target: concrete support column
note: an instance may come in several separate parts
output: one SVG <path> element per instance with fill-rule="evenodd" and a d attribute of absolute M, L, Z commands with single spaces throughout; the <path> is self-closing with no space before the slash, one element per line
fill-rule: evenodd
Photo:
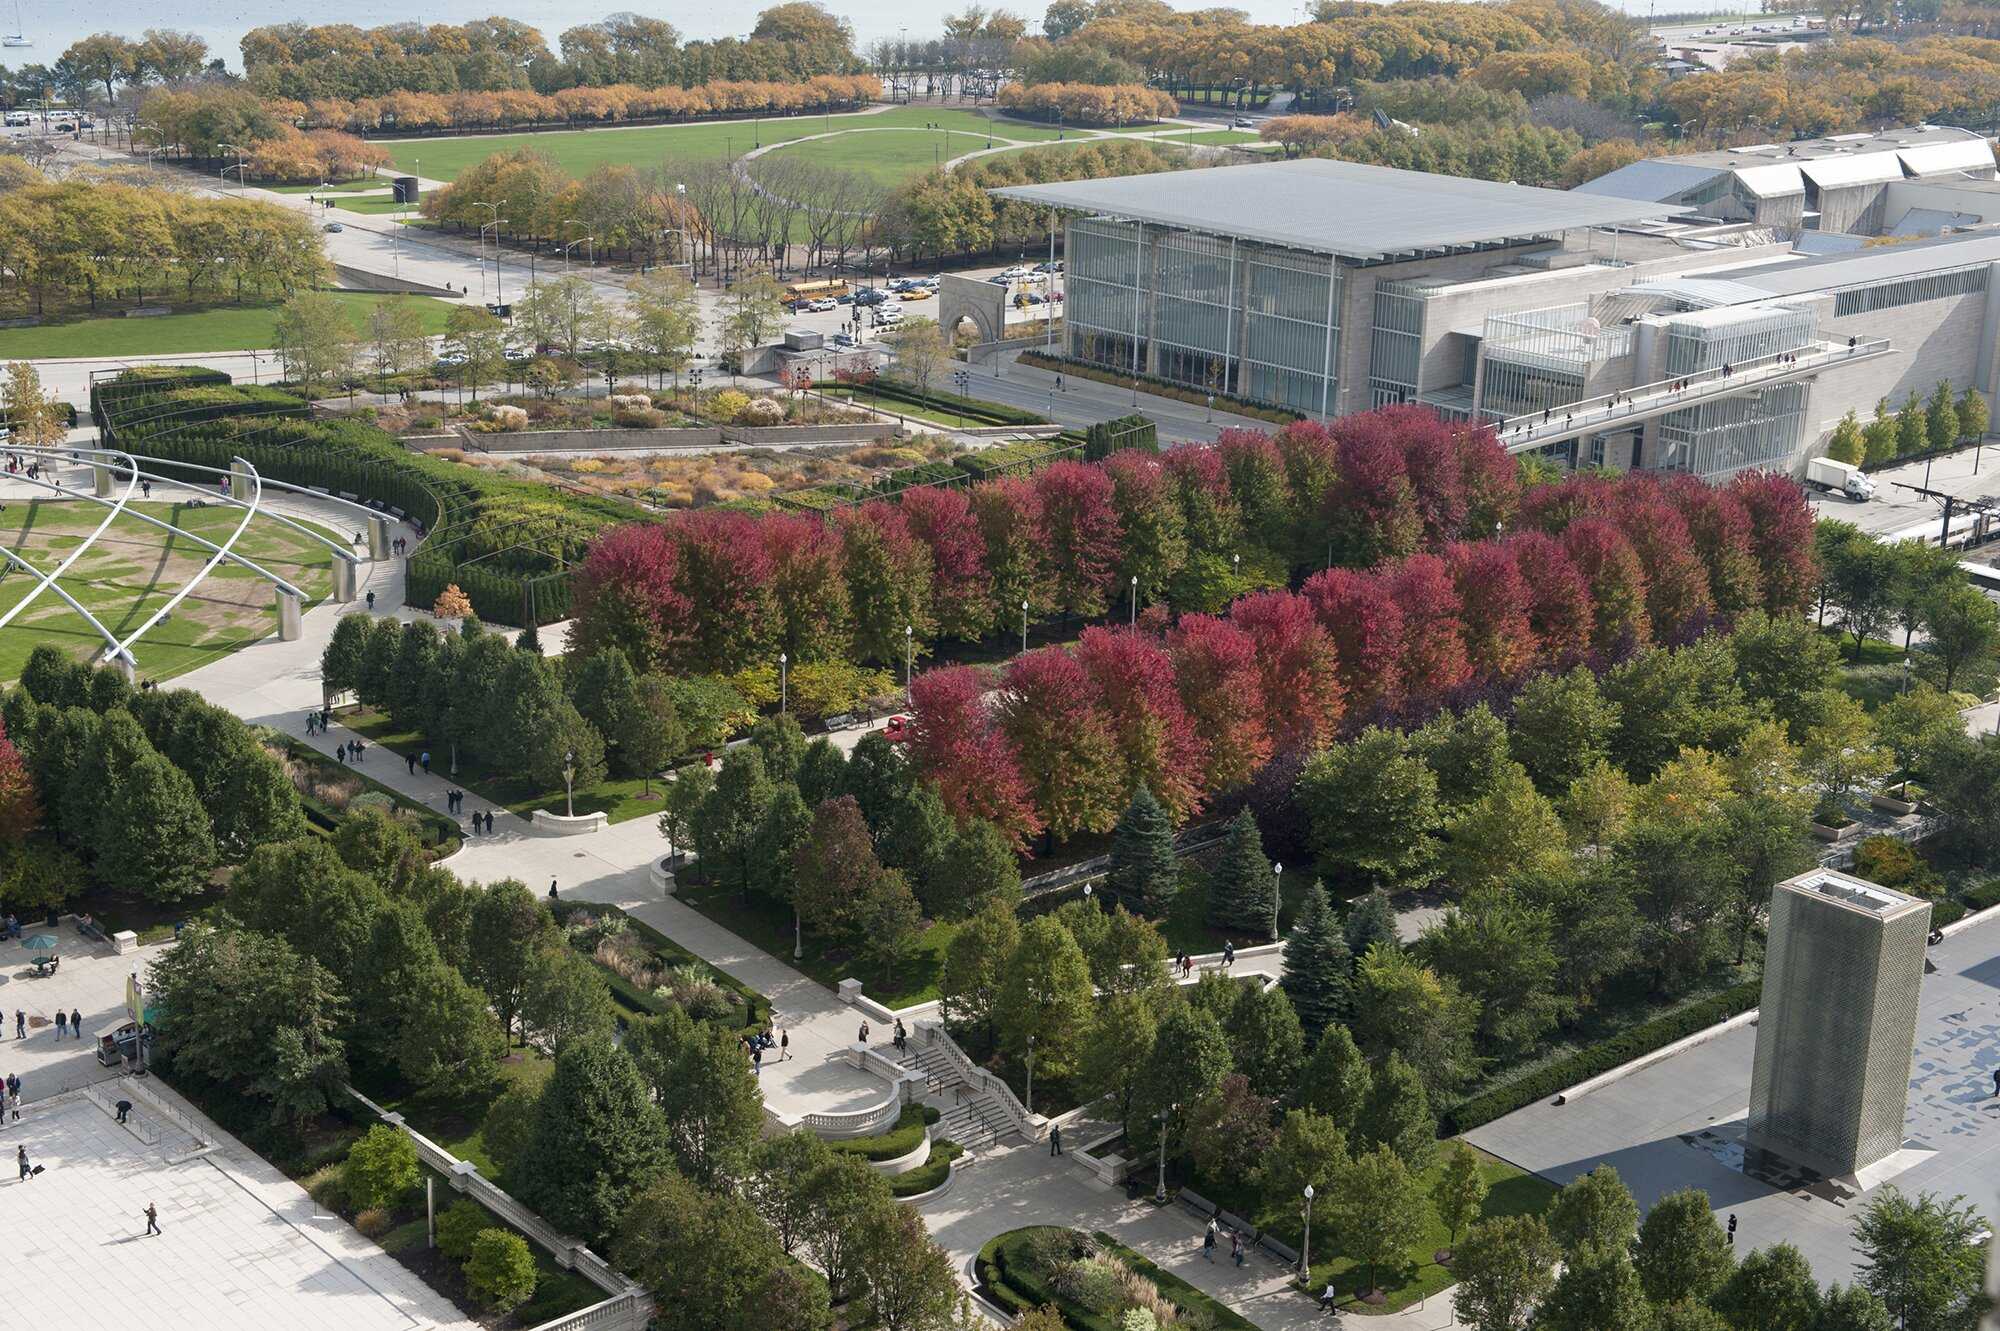
<path fill-rule="evenodd" d="M 369 556 L 372 561 L 381 561 L 390 557 L 391 549 L 391 522 L 387 516 L 371 516 L 368 520 Z"/>
<path fill-rule="evenodd" d="M 332 576 L 332 586 L 331 599 L 337 603 L 350 603 L 356 599 L 358 578 L 357 567 L 359 561 L 342 553 L 335 552 L 330 555 L 330 565 Z"/>
<path fill-rule="evenodd" d="M 296 594 L 280 588 L 275 591 L 279 622 L 279 636 L 281 641 L 296 641 L 302 636 L 302 609 L 301 598 Z"/>
<path fill-rule="evenodd" d="M 230 479 L 231 483 L 230 494 L 232 498 L 247 502 L 255 487 L 252 480 L 252 474 L 241 460 L 232 460 Z"/>
<path fill-rule="evenodd" d="M 94 482 L 94 492 L 97 497 L 110 498 L 112 493 L 112 479 L 109 466 L 102 463 L 91 463 Z"/>

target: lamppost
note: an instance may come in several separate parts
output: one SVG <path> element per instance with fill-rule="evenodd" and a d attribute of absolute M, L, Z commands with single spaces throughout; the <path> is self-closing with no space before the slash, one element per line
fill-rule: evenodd
<path fill-rule="evenodd" d="M 483 261 L 483 248 L 486 230 L 494 230 L 494 294 L 493 303 L 497 305 L 504 303 L 502 294 L 497 229 L 499 225 L 507 224 L 509 220 L 496 217 L 490 222 L 480 228 L 480 239 L 482 254 L 482 298 L 485 290 L 485 269 Z"/>
<path fill-rule="evenodd" d="M 1315 1195 L 1315 1188 L 1309 1183 L 1304 1187 L 1303 1194 L 1305 1204 L 1304 1215 L 1304 1239 L 1299 1268 L 1299 1274 L 1302 1285 L 1310 1290 L 1310 1230 L 1312 1203 Z"/>
<path fill-rule="evenodd" d="M 1025 1057 L 1026 1073 L 1026 1081 L 1024 1103 L 1024 1109 L 1028 1115 L 1032 1116 L 1032 1099 L 1034 1056 L 1034 1037 L 1031 1033 L 1027 1038 L 1027 1049 Z"/>
<path fill-rule="evenodd" d="M 1022 652 L 1026 652 L 1028 645 L 1028 620 L 1029 602 L 1025 598 L 1020 602 L 1021 617 Z"/>
<path fill-rule="evenodd" d="M 1171 1115 L 1178 1111 L 1178 1104 L 1173 1104 L 1156 1114 L 1159 1124 L 1159 1156 L 1158 1175 L 1154 1200 L 1157 1205 L 1163 1205 L 1167 1202 L 1166 1185 L 1166 1164 L 1167 1126 Z"/>
<path fill-rule="evenodd" d="M 239 194 L 244 187 L 242 148 L 236 144 L 218 142 L 216 146 L 220 148 L 228 149 L 235 152 L 238 158 L 237 162 L 226 166 L 219 171 L 219 177 L 226 187 L 227 172 L 233 169 L 238 172 Z"/>
<path fill-rule="evenodd" d="M 1902 662 L 1902 693 L 1908 694 L 1910 685 L 1912 661 L 1911 657 L 1906 654 Z"/>
<path fill-rule="evenodd" d="M 1130 576 L 1131 615 L 1130 622 L 1132 627 L 1136 628 L 1137 592 L 1138 578 L 1135 574 Z"/>
<path fill-rule="evenodd" d="M 781 678 L 781 715 L 787 711 L 788 678 L 788 653 L 780 652 L 779 659 Z"/>
<path fill-rule="evenodd" d="M 563 773 L 566 789 L 566 814 L 570 817 L 574 817 L 573 802 L 573 783 L 576 772 L 576 755 L 573 748 L 565 751 Z"/>
<path fill-rule="evenodd" d="M 906 670 L 905 681 L 906 701 L 911 687 L 911 679 L 913 668 L 913 625 L 906 624 L 905 634 L 906 646 Z"/>
<path fill-rule="evenodd" d="M 1271 922 L 1270 940 L 1275 943 L 1279 938 L 1279 915 L 1281 903 L 1281 885 L 1282 863 L 1273 862 L 1273 908 Z"/>

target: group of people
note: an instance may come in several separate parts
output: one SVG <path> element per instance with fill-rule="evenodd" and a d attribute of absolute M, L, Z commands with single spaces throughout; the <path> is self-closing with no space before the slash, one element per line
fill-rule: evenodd
<path fill-rule="evenodd" d="M 782 1062 L 790 1059 L 788 1030 L 779 1029 L 775 1037 L 770 1029 L 739 1036 L 739 1044 L 752 1064 L 754 1074 L 761 1075 L 761 1067 L 765 1052 L 775 1047 L 778 1051 L 777 1061 Z"/>
<path fill-rule="evenodd" d="M 366 746 L 363 741 L 356 739 L 336 746 L 335 755 L 343 764 L 351 762 L 357 765 L 362 762 Z"/>
<path fill-rule="evenodd" d="M 330 724 L 330 713 L 328 709 L 321 708 L 309 711 L 306 718 L 306 732 L 308 736 L 326 733 Z"/>
<path fill-rule="evenodd" d="M 430 774 L 431 758 L 430 752 L 426 749 L 418 753 L 406 754 L 406 763 L 410 774 L 415 775 L 420 764 L 425 775 Z"/>
<path fill-rule="evenodd" d="M 907 1030 L 902 1020 L 898 1017 L 893 1024 L 892 1045 L 900 1053 L 907 1053 Z M 858 1037 L 860 1044 L 867 1045 L 871 1038 L 871 1026 L 865 1018 L 859 1025 Z"/>
<path fill-rule="evenodd" d="M 391 543 L 393 553 L 399 556 L 407 552 L 407 539 L 399 536 L 394 538 Z"/>
<path fill-rule="evenodd" d="M 78 1039 L 82 1038 L 80 1010 L 73 1008 L 67 1013 L 58 1008 L 54 1016 L 56 1038 L 60 1039 L 72 1035 Z M 17 1008 L 14 1015 L 17 1040 L 25 1040 L 28 1036 L 28 1018 L 25 1010 Z M 0 1011 L 0 1034 L 4 1034 L 4 1011 Z"/>
<path fill-rule="evenodd" d="M 17 1073 L 8 1073 L 0 1082 L 0 1120 L 18 1122 L 20 1118 L 20 1106 L 22 1081 Z"/>
<path fill-rule="evenodd" d="M 0 936 L 10 939 L 20 938 L 22 931 L 22 925 L 14 912 L 9 911 L 0 923 Z"/>
<path fill-rule="evenodd" d="M 490 836 L 494 831 L 494 813 L 489 810 L 482 814 L 476 810 L 471 816 L 471 830 L 474 835 L 483 833 Z M 455 793 L 462 806 L 463 791 Z"/>

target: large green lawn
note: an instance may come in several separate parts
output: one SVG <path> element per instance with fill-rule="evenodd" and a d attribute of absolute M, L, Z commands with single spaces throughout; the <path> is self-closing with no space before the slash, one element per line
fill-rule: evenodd
<path fill-rule="evenodd" d="M 267 185 L 257 187 L 267 189 L 277 193 L 314 196 L 361 192 L 384 187 L 388 182 L 387 178 L 370 175 L 349 181 L 325 184 Z"/>
<path fill-rule="evenodd" d="M 268 348 L 275 342 L 273 330 L 280 308 L 276 304 L 220 306 L 155 317 L 85 317 L 27 327 L 0 329 L 0 359 L 37 359 L 189 354 Z M 428 297 L 335 291 L 334 297 L 347 307 L 357 332 L 365 331 L 369 312 L 382 301 L 403 300 L 415 302 L 423 313 L 427 332 L 441 334 L 450 305 Z"/>
<path fill-rule="evenodd" d="M 128 516 L 122 516 L 61 579 L 61 585 L 121 639 L 165 603 L 210 555 L 206 549 Z M 142 674 L 159 680 L 179 674 L 268 636 L 277 626 L 274 594 L 269 583 L 248 570 L 224 563 L 132 648 Z M 41 570 L 53 570 L 102 521 L 107 509 L 81 500 L 9 501 L 0 512 L 0 542 Z M 95 657 L 105 646 L 103 638 L 53 592 L 46 592 L 0 633 L 0 679 L 16 679 L 34 646 L 51 642 L 80 659 Z M 270 522 L 254 521 L 234 549 L 299 588 L 316 604 L 330 592 L 330 551 L 301 535 Z M 241 519 L 241 510 L 218 505 L 195 508 L 158 501 L 137 503 L 130 508 L 220 544 Z M 0 610 L 11 608 L 36 584 L 10 560 L 0 578 Z"/>
<path fill-rule="evenodd" d="M 665 159 L 695 159 L 739 155 L 760 143 L 786 142 L 812 135 L 853 128 L 922 130 L 930 124 L 950 128 L 954 153 L 970 151 L 976 133 L 981 148 L 990 129 L 997 145 L 1001 137 L 1022 143 L 1055 141 L 1059 131 L 1050 127 L 1009 122 L 1004 125 L 970 111 L 900 106 L 877 114 L 811 115 L 765 118 L 760 122 L 728 121 L 622 129 L 614 128 L 404 140 L 391 147 L 397 170 L 435 180 L 449 180 L 492 153 L 527 148 L 547 154 L 570 173 L 580 176 L 603 164 L 653 166 Z M 852 142 L 890 137 L 871 134 L 839 137 L 826 141 L 825 150 L 842 154 L 867 151 Z M 922 154 L 926 169 L 930 159 L 928 147 Z"/>
<path fill-rule="evenodd" d="M 832 138 L 799 143 L 765 155 L 770 159 L 789 157 L 808 159 L 826 166 L 857 172 L 885 186 L 894 186 L 911 177 L 928 172 L 954 157 L 984 149 L 990 141 L 996 148 L 1006 146 L 1008 139 L 916 129 L 855 131 Z"/>
<path fill-rule="evenodd" d="M 390 194 L 336 199 L 334 207 L 343 211 L 364 214 L 383 215 L 406 211 L 413 217 L 418 215 L 418 203 L 400 203 Z"/>

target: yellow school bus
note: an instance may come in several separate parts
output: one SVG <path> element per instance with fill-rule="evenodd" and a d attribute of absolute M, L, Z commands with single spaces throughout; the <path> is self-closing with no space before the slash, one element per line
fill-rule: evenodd
<path fill-rule="evenodd" d="M 843 279 L 823 279 L 795 282 L 785 287 L 785 301 L 790 302 L 835 298 L 848 293 L 850 285 Z"/>

